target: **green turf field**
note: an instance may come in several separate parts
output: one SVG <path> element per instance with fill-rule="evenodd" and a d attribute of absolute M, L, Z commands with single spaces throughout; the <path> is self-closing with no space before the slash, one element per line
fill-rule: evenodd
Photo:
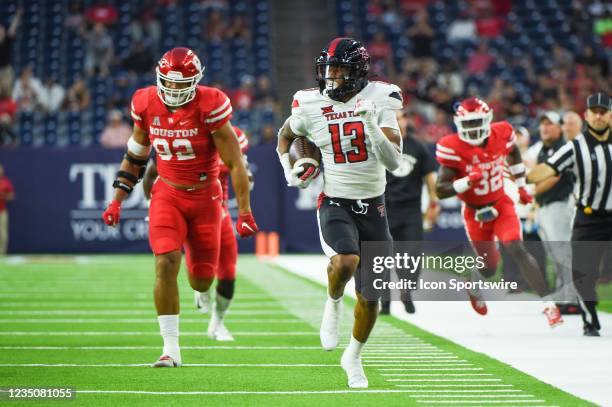
<path fill-rule="evenodd" d="M 185 275 L 181 274 L 181 342 L 184 367 L 177 369 L 153 369 L 147 366 L 159 357 L 162 346 L 152 301 L 153 265 L 152 256 L 118 256 L 62 257 L 58 256 L 0 260 L 0 387 L 74 387 L 78 396 L 68 405 L 181 405 L 198 404 L 230 406 L 267 405 L 351 405 L 402 406 L 415 405 L 576 406 L 589 404 L 479 353 L 473 352 L 390 317 L 381 317 L 362 357 L 371 387 L 366 390 L 349 390 L 339 362 L 341 351 L 325 352 L 319 348 L 318 329 L 325 293 L 324 288 L 248 256 L 240 256 L 237 298 L 226 323 L 236 338 L 236 342 L 222 343 L 209 340 L 205 335 L 207 319 L 195 311 Z M 348 340 L 352 303 L 347 299 L 345 321 Z M 0 405 L 9 405 L 5 393 Z"/>

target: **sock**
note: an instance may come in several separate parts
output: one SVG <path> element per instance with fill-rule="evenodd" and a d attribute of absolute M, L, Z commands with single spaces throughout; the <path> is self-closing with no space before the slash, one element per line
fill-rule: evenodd
<path fill-rule="evenodd" d="M 484 277 L 477 268 L 473 268 L 471 271 L 470 281 L 473 282 L 484 281 L 485 279 Z"/>
<path fill-rule="evenodd" d="M 202 302 L 207 303 L 209 302 L 209 297 L 210 299 L 209 292 L 210 291 L 207 291 L 203 292 L 198 292 L 199 297 Z"/>
<path fill-rule="evenodd" d="M 362 343 L 357 340 L 351 335 L 351 337 L 347 350 L 348 353 L 355 357 L 359 357 L 362 349 L 365 344 L 366 343 Z"/>
<path fill-rule="evenodd" d="M 338 303 L 342 301 L 343 297 L 343 296 L 342 294 L 339 298 L 335 299 L 330 296 L 328 292 L 328 296 L 329 300 L 334 303 Z"/>
<path fill-rule="evenodd" d="M 217 292 L 216 296 L 215 305 L 215 309 L 219 320 L 223 319 L 230 305 L 231 301 L 231 299 L 229 299 L 223 296 Z"/>
<path fill-rule="evenodd" d="M 181 360 L 179 344 L 179 315 L 159 315 L 158 320 L 160 328 L 160 332 L 164 342 L 163 351 L 163 355 L 168 355 L 177 361 Z"/>

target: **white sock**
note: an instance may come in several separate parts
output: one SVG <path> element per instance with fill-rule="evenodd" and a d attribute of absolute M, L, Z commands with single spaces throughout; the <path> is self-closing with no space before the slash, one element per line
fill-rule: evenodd
<path fill-rule="evenodd" d="M 209 295 L 209 291 L 206 291 L 202 292 L 198 292 L 199 297 L 202 302 L 208 302 L 210 297 Z"/>
<path fill-rule="evenodd" d="M 484 277 L 477 268 L 473 268 L 471 271 L 470 281 L 473 282 L 484 281 L 485 279 Z"/>
<path fill-rule="evenodd" d="M 164 342 L 163 351 L 163 355 L 167 355 L 178 361 L 181 360 L 179 344 L 179 315 L 159 315 L 158 320 L 160 328 L 160 332 Z"/>
<path fill-rule="evenodd" d="M 347 348 L 347 352 L 356 358 L 360 356 L 361 351 L 365 343 L 362 343 L 357 340 L 351 335 L 351 338 L 349 344 Z"/>
<path fill-rule="evenodd" d="M 328 296 L 329 300 L 330 300 L 334 303 L 338 303 L 342 301 L 343 297 L 343 296 L 342 294 L 339 298 L 335 299 L 330 296 L 328 292 Z"/>
<path fill-rule="evenodd" d="M 215 306 L 218 318 L 221 320 L 223 319 L 230 305 L 231 301 L 231 299 L 229 299 L 223 296 L 217 292 L 216 295 Z"/>

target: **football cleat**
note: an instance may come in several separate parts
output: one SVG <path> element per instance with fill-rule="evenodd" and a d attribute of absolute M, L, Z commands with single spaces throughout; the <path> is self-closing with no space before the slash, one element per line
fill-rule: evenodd
<path fill-rule="evenodd" d="M 343 301 L 332 301 L 329 297 L 325 304 L 324 312 L 320 329 L 320 338 L 323 349 L 329 351 L 333 350 L 337 347 L 339 339 L 340 325 L 343 306 Z"/>
<path fill-rule="evenodd" d="M 361 360 L 361 356 L 355 356 L 349 353 L 347 348 L 344 352 L 341 358 L 341 365 L 347 376 L 348 380 L 348 384 L 349 388 L 368 388 L 368 380 L 363 369 Z"/>
<path fill-rule="evenodd" d="M 597 329 L 593 326 L 589 324 L 585 324 L 583 328 L 583 334 L 584 336 L 593 337 L 599 337 L 600 335 L 599 330 Z"/>
<path fill-rule="evenodd" d="M 382 315 L 389 315 L 390 313 L 390 301 L 383 301 L 385 300 L 381 301 L 381 305 L 380 312 L 378 312 Z"/>
<path fill-rule="evenodd" d="M 209 313 L 210 305 L 210 295 L 208 291 L 206 292 L 201 293 L 197 291 L 194 291 L 194 298 L 196 307 L 200 313 L 205 314 Z"/>
<path fill-rule="evenodd" d="M 480 290 L 466 290 L 469 297 L 472 308 L 480 315 L 486 315 L 488 311 L 486 303 L 483 298 Z"/>
<path fill-rule="evenodd" d="M 162 355 L 158 360 L 151 365 L 151 367 L 156 368 L 170 367 L 168 368 L 176 367 L 180 367 L 182 363 L 180 361 L 176 361 L 171 357 L 167 355 Z"/>
<path fill-rule="evenodd" d="M 553 328 L 564 323 L 560 310 L 555 304 L 551 304 L 544 307 L 543 313 L 546 317 L 548 321 L 549 327 Z"/>
<path fill-rule="evenodd" d="M 210 322 L 209 323 L 207 334 L 209 338 L 214 340 L 221 341 L 234 341 L 234 338 L 227 328 L 225 326 L 223 322 L 218 316 L 216 310 L 213 309 Z"/>

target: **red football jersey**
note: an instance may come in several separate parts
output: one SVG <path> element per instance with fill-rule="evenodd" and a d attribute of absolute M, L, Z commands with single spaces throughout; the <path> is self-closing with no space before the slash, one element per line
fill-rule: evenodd
<path fill-rule="evenodd" d="M 219 157 L 219 171 L 220 169 L 219 178 L 222 186 L 223 192 L 223 201 L 225 205 L 229 198 L 229 169 L 223 162 Z M 233 128 L 238 138 L 239 146 L 240 144 L 241 153 L 244 154 L 248 149 L 248 139 L 244 133 L 237 127 L 233 125 Z"/>
<path fill-rule="evenodd" d="M 211 133 L 225 124 L 231 118 L 232 110 L 229 98 L 221 91 L 215 88 L 200 86 L 196 87 L 196 96 L 192 101 L 172 112 L 164 104 L 159 98 L 156 86 L 150 86 L 136 91 L 132 99 L 131 115 L 136 125 L 148 133 L 151 144 L 156 151 L 158 172 L 161 177 L 178 184 L 187 185 L 197 184 L 211 177 L 218 177 L 219 173 L 218 163 L 219 157 L 212 138 Z"/>
<path fill-rule="evenodd" d="M 436 146 L 436 159 L 441 165 L 458 170 L 457 179 L 467 176 L 474 167 L 478 167 L 482 171 L 483 179 L 477 184 L 464 193 L 457 195 L 460 199 L 469 204 L 476 205 L 484 205 L 498 200 L 505 195 L 503 184 L 507 156 L 514 146 L 515 138 L 512 126 L 505 121 L 491 123 L 491 131 L 484 146 L 474 146 L 462 141 L 456 133 L 448 135 L 440 139 Z"/>

